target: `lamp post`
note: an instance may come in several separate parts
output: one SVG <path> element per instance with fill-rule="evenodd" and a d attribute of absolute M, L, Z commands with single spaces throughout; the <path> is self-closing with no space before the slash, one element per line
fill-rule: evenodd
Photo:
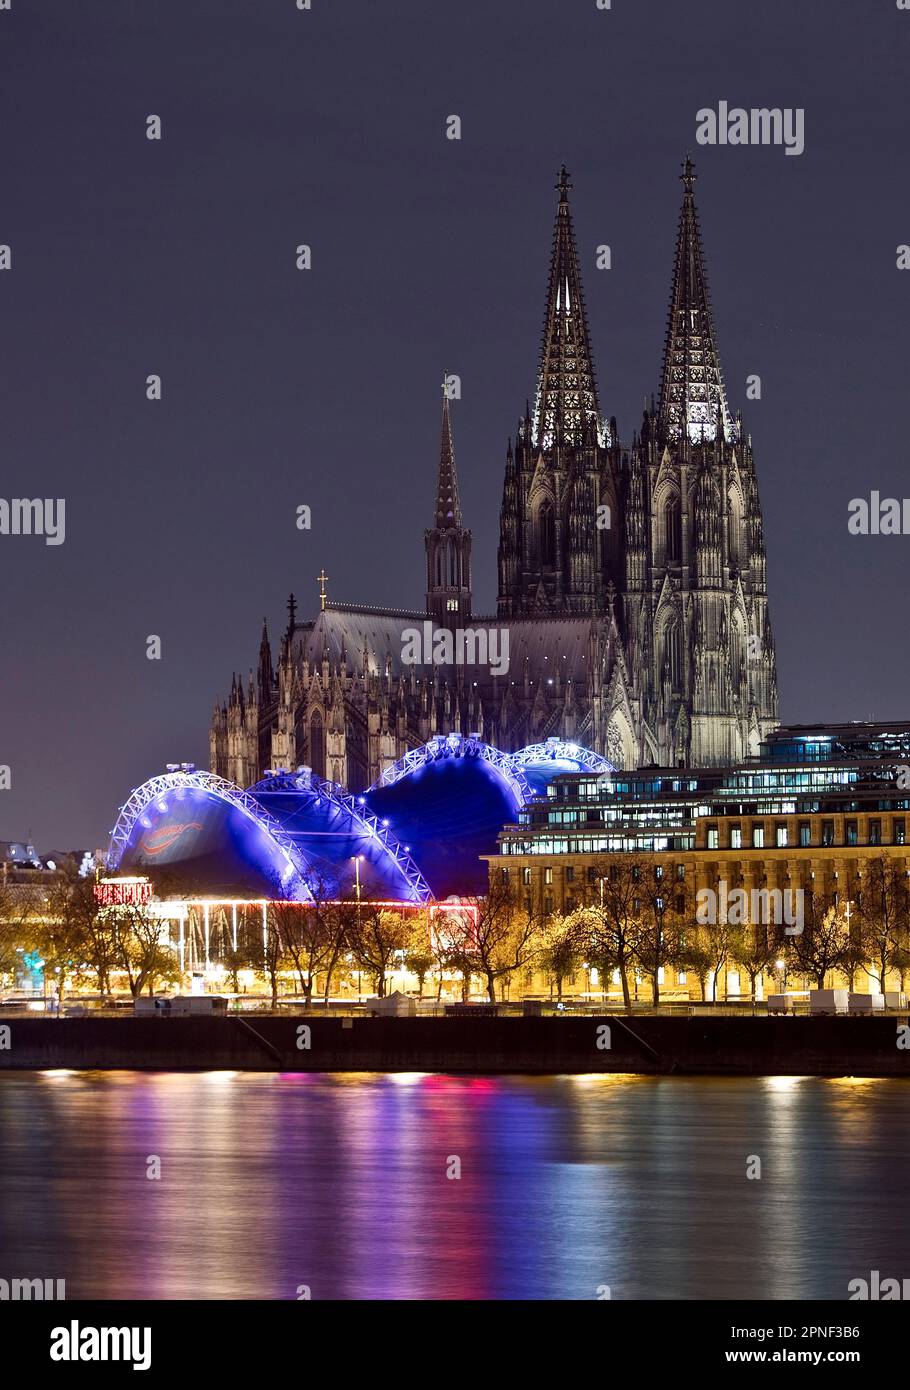
<path fill-rule="evenodd" d="M 355 890 L 357 906 L 356 911 L 356 917 L 358 937 L 359 935 L 361 920 L 361 894 L 360 863 L 363 857 L 362 855 L 356 855 L 352 857 L 355 865 Z M 358 1001 L 362 1000 L 362 980 L 359 959 L 358 962 Z"/>

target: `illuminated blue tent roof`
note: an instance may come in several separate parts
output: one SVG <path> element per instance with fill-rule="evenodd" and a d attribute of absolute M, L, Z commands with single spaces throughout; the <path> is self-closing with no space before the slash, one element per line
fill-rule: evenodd
<path fill-rule="evenodd" d="M 598 774 L 614 771 L 613 765 L 604 757 L 576 743 L 549 737 L 545 742 L 528 746 L 509 756 L 512 766 L 522 770 L 535 796 L 545 795 L 548 783 L 556 776 L 566 773 L 590 772 Z"/>
<path fill-rule="evenodd" d="M 498 835 L 504 825 L 514 821 L 521 806 L 531 796 L 531 789 L 522 772 L 513 767 L 508 757 L 475 737 L 456 735 L 438 737 L 410 753 L 386 773 L 366 794 L 367 805 L 380 819 L 387 820 L 394 834 L 408 843 L 437 899 L 453 895 L 484 893 L 487 880 L 487 866 L 479 856 L 496 851 Z"/>
<path fill-rule="evenodd" d="M 209 773 L 181 770 L 151 779 L 135 790 L 121 811 L 112 835 L 108 864 L 112 870 L 155 873 L 187 893 L 305 900 L 315 897 L 349 897 L 354 890 L 356 858 L 364 896 L 407 902 L 483 893 L 488 879 L 484 855 L 495 853 L 500 832 L 529 800 L 545 793 L 547 783 L 562 772 L 611 772 L 607 759 L 579 746 L 552 738 L 508 756 L 473 735 L 439 736 L 408 754 L 358 797 L 306 770 L 270 774 L 246 792 Z"/>
<path fill-rule="evenodd" d="M 355 878 L 354 856 L 359 857 L 362 892 L 374 898 L 417 902 L 429 900 L 431 891 L 409 855 L 367 811 L 341 789 L 307 773 L 270 777 L 245 793 L 222 779 L 200 772 L 178 772 L 155 778 L 136 789 L 121 812 L 112 835 L 108 864 L 111 870 L 153 872 L 186 892 L 306 900 L 315 895 L 340 898 L 352 895 Z"/>

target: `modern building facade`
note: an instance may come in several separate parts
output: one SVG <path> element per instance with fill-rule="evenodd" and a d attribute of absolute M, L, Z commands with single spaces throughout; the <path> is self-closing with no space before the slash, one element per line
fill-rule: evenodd
<path fill-rule="evenodd" d="M 425 533 L 427 581 L 423 608 L 388 610 L 332 602 L 324 593 L 316 619 L 299 622 L 293 595 L 275 664 L 265 625 L 255 673 L 233 679 L 229 698 L 215 705 L 210 737 L 210 770 L 244 787 L 253 784 L 271 767 L 305 767 L 351 790 L 369 784 L 401 758 L 436 735 L 473 733 L 507 753 L 553 736 L 586 745 L 618 766 L 720 766 L 753 755 L 778 718 L 776 665 L 769 615 L 763 526 L 751 440 L 730 408 L 724 386 L 694 195 L 695 169 L 686 159 L 659 392 L 629 442 L 622 442 L 616 420 L 601 411 L 565 168 L 560 174 L 534 409 L 527 405 L 506 452 L 498 557 L 499 588 L 496 615 L 474 615 L 470 536 L 460 506 L 449 399 L 444 400 L 433 525 Z M 416 665 L 403 660 L 404 634 L 429 620 L 434 628 L 508 634 L 509 670 L 496 672 L 487 661 Z"/>
<path fill-rule="evenodd" d="M 504 876 L 531 899 L 541 914 L 566 913 L 597 901 L 600 879 L 610 873 L 610 861 L 626 855 L 667 885 L 668 896 L 684 885 L 694 926 L 694 905 L 700 890 L 711 890 L 720 902 L 742 889 L 748 905 L 792 902 L 796 892 L 848 915 L 875 874 L 894 921 L 882 923 L 890 962 L 884 987 L 900 991 L 910 976 L 910 844 L 910 725 L 904 723 L 781 727 L 763 742 L 759 758 L 724 769 L 650 768 L 635 772 L 561 775 L 550 782 L 545 796 L 527 805 L 500 838 L 500 853 L 490 858 L 490 876 Z M 742 963 L 729 960 L 714 985 L 718 997 L 748 994 Z M 782 919 L 774 930 L 765 913 L 747 910 L 745 924 L 784 946 L 788 936 Z M 699 984 L 684 971 L 666 970 L 666 993 L 699 996 Z M 856 977 L 879 988 L 872 960 L 859 966 Z M 757 989 L 770 993 L 779 983 L 772 972 L 757 980 Z"/>

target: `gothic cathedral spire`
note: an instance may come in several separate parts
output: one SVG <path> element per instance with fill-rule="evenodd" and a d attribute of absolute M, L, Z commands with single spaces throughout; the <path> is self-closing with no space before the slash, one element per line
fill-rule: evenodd
<path fill-rule="evenodd" d="M 559 195 L 554 233 L 532 435 L 534 445 L 545 451 L 557 443 L 581 445 L 588 429 L 601 427 L 593 360 L 568 194 L 572 187 L 564 164 L 556 185 Z"/>
<path fill-rule="evenodd" d="M 679 225 L 658 411 L 661 430 L 666 441 L 686 437 L 693 444 L 716 438 L 718 413 L 722 421 L 724 440 L 732 440 L 732 425 L 721 370 L 693 189 L 696 177 L 692 160 L 687 156 L 680 176 L 684 189 Z"/>
<path fill-rule="evenodd" d="M 441 441 L 436 494 L 435 521 L 433 529 L 425 532 L 427 570 L 426 611 L 437 623 L 456 627 L 471 616 L 471 532 L 463 527 L 458 488 L 448 397 L 444 381 Z"/>

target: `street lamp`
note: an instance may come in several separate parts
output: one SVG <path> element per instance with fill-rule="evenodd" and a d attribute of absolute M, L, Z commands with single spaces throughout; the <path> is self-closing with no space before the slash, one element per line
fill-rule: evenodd
<path fill-rule="evenodd" d="M 357 905 L 356 912 L 356 916 L 358 935 L 359 937 L 360 923 L 361 893 L 360 864 L 363 858 L 363 855 L 356 855 L 351 857 L 355 865 L 355 888 Z M 362 1000 L 362 979 L 359 959 L 358 962 L 358 1000 Z"/>

